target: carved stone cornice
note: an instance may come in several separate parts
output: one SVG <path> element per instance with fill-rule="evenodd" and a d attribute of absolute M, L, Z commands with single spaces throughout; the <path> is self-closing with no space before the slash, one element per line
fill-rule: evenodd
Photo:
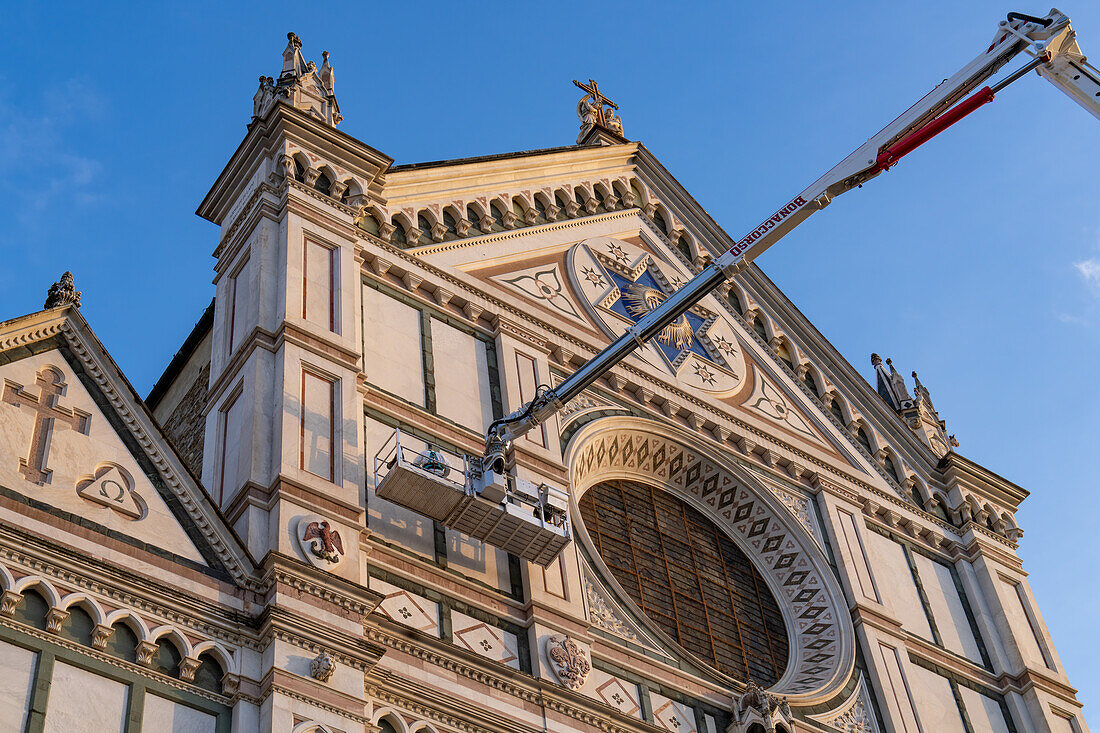
<path fill-rule="evenodd" d="M 243 592 L 232 601 L 215 604 L 183 591 L 177 587 L 131 572 L 124 568 L 92 560 L 82 553 L 11 526 L 0 526 L 0 559 L 22 574 L 43 576 L 52 582 L 99 597 L 111 606 L 128 608 L 142 615 L 149 615 L 162 622 L 169 622 L 200 636 L 213 639 L 232 646 L 253 646 L 254 638 L 241 632 L 241 610 L 228 607 L 228 603 L 242 604 L 256 600 L 251 592 Z M 234 598 L 231 585 L 226 581 L 210 580 L 212 591 L 223 598 Z"/>
<path fill-rule="evenodd" d="M 389 633 L 379 628 L 367 628 L 367 636 L 385 646 L 516 698 L 525 703 L 541 706 L 607 733 L 622 733 L 652 729 L 640 720 L 635 721 L 597 701 L 552 683 L 532 678 L 504 678 L 462 662 L 455 656 L 442 653 Z M 366 689 L 369 696 L 412 710 L 418 714 L 465 731 L 482 733 L 488 723 L 495 730 L 529 733 L 528 727 L 483 708 L 474 716 L 469 714 L 470 706 L 465 702 L 433 689 L 431 697 L 434 707 L 424 704 L 424 688 L 419 682 L 399 676 L 380 666 L 366 676 Z"/>
<path fill-rule="evenodd" d="M 263 572 L 261 582 L 265 597 L 270 600 L 280 585 L 315 597 L 335 607 L 362 618 L 370 614 L 385 597 L 381 594 L 335 575 L 319 570 L 296 559 L 276 552 L 269 552 L 262 562 Z"/>

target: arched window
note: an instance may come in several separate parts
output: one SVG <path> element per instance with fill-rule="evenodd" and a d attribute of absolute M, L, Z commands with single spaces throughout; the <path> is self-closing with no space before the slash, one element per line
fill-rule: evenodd
<path fill-rule="evenodd" d="M 314 183 L 314 189 L 326 195 L 330 195 L 331 181 L 325 173 L 321 171 Z"/>
<path fill-rule="evenodd" d="M 635 199 L 635 206 L 638 208 L 642 208 L 644 200 L 641 188 L 637 182 L 632 179 L 630 187 L 631 191 L 634 195 Z"/>
<path fill-rule="evenodd" d="M 742 304 L 736 290 L 731 287 L 728 292 L 726 298 L 728 303 L 736 314 L 741 315 L 743 311 Z"/>
<path fill-rule="evenodd" d="M 62 624 L 59 634 L 62 637 L 86 646 L 92 646 L 92 634 L 95 624 L 91 616 L 80 606 L 75 605 L 68 608 L 69 616 Z"/>
<path fill-rule="evenodd" d="M 466 219 L 471 222 L 471 235 L 475 236 L 480 233 L 481 217 L 473 205 L 468 205 L 466 208 Z"/>
<path fill-rule="evenodd" d="M 768 339 L 765 327 L 762 320 L 758 317 L 754 316 L 751 324 L 753 330 L 760 339 L 766 343 L 767 343 Z"/>
<path fill-rule="evenodd" d="M 778 357 L 793 371 L 795 367 L 794 368 L 793 358 L 789 348 L 785 342 L 780 342 L 776 351 Z"/>
<path fill-rule="evenodd" d="M 397 731 L 393 725 L 386 719 L 383 719 L 378 722 L 380 733 L 397 733 Z"/>
<path fill-rule="evenodd" d="M 495 220 L 492 227 L 492 231 L 496 232 L 505 231 L 504 223 L 505 214 L 504 212 L 497 202 L 493 202 L 490 207 L 490 212 Z"/>
<path fill-rule="evenodd" d="M 395 219 L 392 223 L 394 227 L 394 230 L 391 236 L 391 243 L 401 248 L 407 247 L 407 238 L 404 226 L 401 222 Z"/>
<path fill-rule="evenodd" d="M 453 240 L 458 238 L 457 229 L 457 224 L 452 215 L 448 212 L 444 210 L 442 222 L 446 230 L 444 236 L 444 240 L 447 241 Z"/>
<path fill-rule="evenodd" d="M 113 626 L 113 631 L 107 642 L 106 650 L 109 654 L 128 661 L 136 662 L 136 652 L 138 644 L 138 638 L 130 628 L 124 623 L 118 623 Z"/>
<path fill-rule="evenodd" d="M 900 477 L 896 467 L 889 455 L 884 457 L 883 466 L 888 475 L 896 481 L 900 482 Z M 923 506 L 922 502 L 918 501 L 918 505 Z M 916 492 L 916 487 L 914 486 L 914 492 Z"/>
<path fill-rule="evenodd" d="M 835 398 L 830 400 L 829 409 L 832 414 L 842 426 L 845 425 L 844 415 L 839 403 Z"/>
<path fill-rule="evenodd" d="M 653 223 L 663 235 L 668 233 L 668 226 L 660 210 L 658 209 L 654 211 L 653 218 Z"/>
<path fill-rule="evenodd" d="M 863 427 L 859 427 L 856 434 L 857 440 L 862 447 L 869 453 L 873 453 L 873 451 L 869 436 Z"/>
<path fill-rule="evenodd" d="M 420 238 L 418 244 L 430 243 L 432 241 L 432 237 L 431 233 L 432 225 L 425 214 L 422 213 L 417 216 L 417 227 L 420 233 Z"/>
<path fill-rule="evenodd" d="M 785 673 L 790 646 L 780 607 L 754 564 L 723 530 L 695 508 L 673 494 L 644 483 L 620 480 L 601 483 L 587 490 L 579 502 L 583 523 L 600 555 L 613 576 L 652 622 L 689 652 L 724 673 L 741 680 L 752 679 L 769 686 Z"/>
<path fill-rule="evenodd" d="M 204 654 L 199 657 L 200 663 L 195 673 L 194 679 L 193 683 L 197 686 L 219 694 L 222 690 L 222 679 L 225 673 L 220 664 L 209 654 Z"/>
<path fill-rule="evenodd" d="M 359 218 L 358 224 L 359 228 L 371 235 L 378 236 L 380 232 L 380 225 L 377 219 L 373 214 L 368 213 Z"/>
<path fill-rule="evenodd" d="M 951 521 L 944 505 L 942 498 L 936 502 L 931 512 L 941 519 L 948 522 Z"/>
<path fill-rule="evenodd" d="M 818 385 L 811 371 L 808 368 L 803 376 L 803 382 L 813 395 L 818 395 L 819 393 Z"/>
<path fill-rule="evenodd" d="M 162 638 L 157 641 L 157 649 L 154 655 L 153 662 L 153 669 L 163 674 L 174 677 L 178 677 L 180 664 L 182 657 L 180 653 L 172 643 L 166 639 Z"/>
<path fill-rule="evenodd" d="M 305 176 L 305 172 L 306 168 L 298 159 L 294 159 L 294 178 L 299 182 L 304 182 Z"/>
<path fill-rule="evenodd" d="M 22 601 L 18 605 L 12 618 L 16 621 L 41 630 L 46 629 L 46 617 L 50 607 L 45 598 L 33 589 L 24 593 Z"/>
<path fill-rule="evenodd" d="M 546 214 L 547 214 L 546 206 L 543 202 L 539 195 L 533 196 L 534 207 L 536 212 L 535 223 L 540 224 L 547 222 Z"/>

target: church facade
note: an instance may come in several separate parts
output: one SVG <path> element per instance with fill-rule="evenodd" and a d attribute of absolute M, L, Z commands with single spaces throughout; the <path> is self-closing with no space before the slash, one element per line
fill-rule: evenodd
<path fill-rule="evenodd" d="M 1028 492 L 959 454 L 924 385 L 872 354 L 873 387 L 754 265 L 706 298 L 506 452 L 503 472 L 480 463 L 489 424 L 565 378 L 734 242 L 642 144 L 626 139 L 616 108 L 593 83 L 581 84 L 580 135 L 573 146 L 404 166 L 340 130 L 333 67 L 304 60 L 299 39 L 290 33 L 279 77 L 261 77 L 247 133 L 197 210 L 217 228 L 214 299 L 149 395 L 137 395 L 82 316 L 71 274 L 52 287 L 44 310 L 0 323 L 0 731 L 343 733 L 723 732 L 1086 733 L 1088 728 L 1016 553 L 1022 533 L 1013 516 Z"/>

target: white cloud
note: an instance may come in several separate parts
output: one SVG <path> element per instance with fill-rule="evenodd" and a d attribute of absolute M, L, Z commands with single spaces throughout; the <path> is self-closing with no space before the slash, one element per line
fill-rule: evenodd
<path fill-rule="evenodd" d="M 1100 257 L 1094 257 L 1073 264 L 1088 285 L 1100 296 Z"/>
<path fill-rule="evenodd" d="M 0 89 L 0 183 L 0 189 L 7 195 L 21 201 L 20 218 L 28 222 L 48 209 L 62 210 L 75 205 L 86 205 L 99 199 L 94 185 L 102 166 L 95 158 L 73 151 L 70 129 L 104 117 L 105 106 L 92 86 L 83 80 L 71 80 L 63 84 L 43 91 L 37 101 L 31 104 L 17 104 L 13 102 L 13 89 Z"/>
<path fill-rule="evenodd" d="M 1072 325 L 1085 326 L 1091 326 L 1091 321 L 1083 317 L 1067 313 L 1061 312 L 1056 314 L 1056 317 L 1060 322 Z"/>

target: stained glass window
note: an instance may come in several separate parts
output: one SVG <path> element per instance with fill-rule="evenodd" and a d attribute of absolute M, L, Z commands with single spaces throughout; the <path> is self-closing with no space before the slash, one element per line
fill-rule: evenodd
<path fill-rule="evenodd" d="M 726 674 L 743 681 L 751 679 L 766 687 L 778 680 L 787 665 L 789 648 L 786 629 L 779 606 L 751 561 L 718 526 L 694 508 L 669 493 L 638 482 L 614 481 L 599 484 L 588 490 L 579 503 L 583 521 L 597 549 L 614 577 L 651 621 L 686 650 Z"/>

